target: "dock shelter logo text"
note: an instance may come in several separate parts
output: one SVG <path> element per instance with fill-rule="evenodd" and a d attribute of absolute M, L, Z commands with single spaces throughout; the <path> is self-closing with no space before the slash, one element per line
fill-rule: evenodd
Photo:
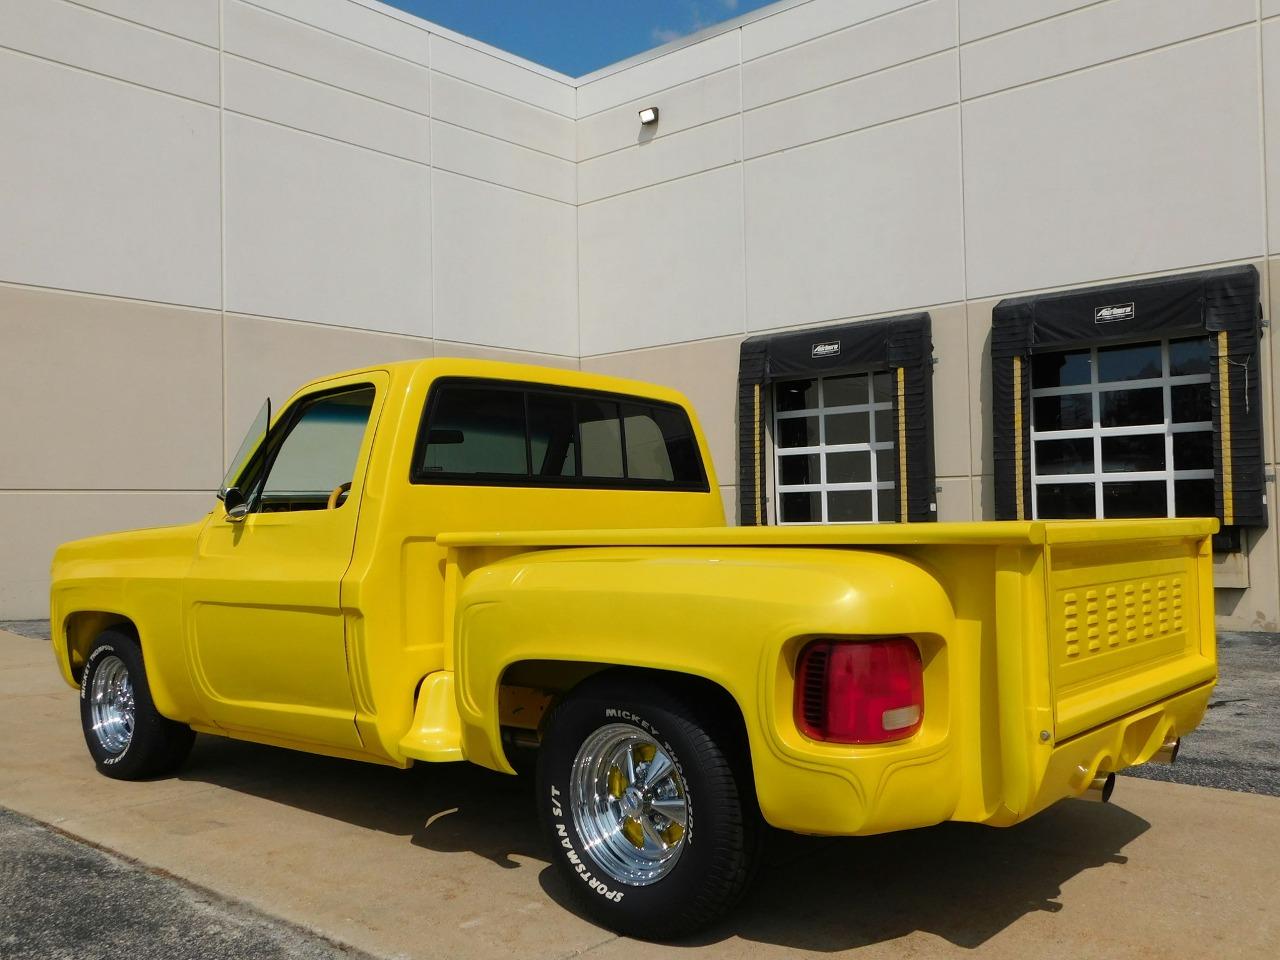
<path fill-rule="evenodd" d="M 1135 312 L 1135 304 L 1131 302 L 1120 304 L 1114 304 L 1095 308 L 1095 323 L 1106 323 L 1133 319 Z"/>

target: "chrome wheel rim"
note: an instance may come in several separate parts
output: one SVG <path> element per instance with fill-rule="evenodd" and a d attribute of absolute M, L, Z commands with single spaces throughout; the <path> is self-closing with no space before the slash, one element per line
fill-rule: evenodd
<path fill-rule="evenodd" d="M 689 805 L 684 780 L 672 757 L 653 737 L 635 725 L 616 723 L 599 728 L 583 743 L 574 761 L 570 778 L 571 809 L 576 830 L 597 865 L 616 881 L 640 887 L 663 879 L 674 867 L 684 847 L 688 829 Z"/>
<path fill-rule="evenodd" d="M 92 680 L 90 692 L 90 711 L 93 731 L 98 741 L 108 753 L 121 754 L 130 743 L 135 723 L 135 704 L 133 687 L 127 667 L 121 659 L 113 655 L 107 655 L 98 665 Z"/>

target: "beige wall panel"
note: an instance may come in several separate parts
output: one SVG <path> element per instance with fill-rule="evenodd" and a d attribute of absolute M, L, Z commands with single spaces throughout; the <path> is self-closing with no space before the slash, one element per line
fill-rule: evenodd
<path fill-rule="evenodd" d="M 250 61 L 228 55 L 224 60 L 225 107 L 229 110 L 424 164 L 430 161 L 431 121 L 425 116 Z"/>
<path fill-rule="evenodd" d="M 576 193 L 575 167 L 572 162 L 450 124 L 432 121 L 433 138 L 432 163 L 438 169 L 454 172 L 564 203 L 574 204 Z M 493 229 L 498 224 L 488 224 Z"/>
<path fill-rule="evenodd" d="M 576 370 L 580 368 L 578 358 L 549 354 L 505 349 L 487 346 L 438 340 L 435 344 L 435 356 L 499 361 L 500 362 L 526 364 Z"/>
<path fill-rule="evenodd" d="M 377 8 L 348 0 L 255 0 L 256 5 L 271 9 L 293 19 L 310 24 L 332 33 L 425 66 L 429 65 L 429 34 L 424 23 L 390 8 Z"/>
<path fill-rule="evenodd" d="M 1261 15 L 1264 17 L 1270 17 L 1280 15 L 1280 0 L 1261 0 Z"/>
<path fill-rule="evenodd" d="M 214 47 L 218 46 L 219 22 L 219 0 L 186 0 L 180 3 L 157 0 L 76 0 L 79 4 L 112 14 L 124 19 Z"/>
<path fill-rule="evenodd" d="M 233 114 L 225 118 L 226 297 L 227 310 L 424 336 L 431 333 L 429 171 L 428 167 Z"/>
<path fill-rule="evenodd" d="M 733 486 L 721 485 L 720 490 L 726 523 L 729 527 L 738 525 L 738 510 L 737 487 Z"/>
<path fill-rule="evenodd" d="M 937 521 L 942 522 L 966 522 L 973 519 L 973 502 L 974 498 L 972 477 L 938 477 L 936 499 L 937 507 Z"/>
<path fill-rule="evenodd" d="M 741 159 L 741 119 L 735 115 L 671 136 L 656 139 L 583 162 L 578 167 L 580 202 L 586 203 L 723 166 Z"/>
<path fill-rule="evenodd" d="M 574 122 L 566 117 L 438 72 L 433 72 L 431 82 L 432 115 L 436 119 L 505 140 L 570 161 L 576 159 Z"/>
<path fill-rule="evenodd" d="M 995 520 L 994 493 L 994 476 L 989 473 L 972 477 L 973 499 L 973 520 Z"/>
<path fill-rule="evenodd" d="M 1280 20 L 1266 22 L 1262 27 L 1264 130 L 1266 146 L 1266 171 L 1267 193 L 1268 253 L 1280 252 Z"/>
<path fill-rule="evenodd" d="M 856 5 L 846 0 L 812 0 L 743 25 L 742 31 L 742 56 L 744 61 L 756 58 L 895 11 L 910 5 L 919 0 L 861 0 Z"/>
<path fill-rule="evenodd" d="M 1257 77 L 1257 37 L 1251 30 L 1236 30 L 964 104 L 965 204 L 969 296 L 978 297 L 1245 258 L 1260 254 L 1263 236 Z"/>
<path fill-rule="evenodd" d="M 443 36 L 433 34 L 431 38 L 432 59 L 431 64 L 434 70 L 568 117 L 576 116 L 576 99 L 574 87 L 568 83 L 552 79 L 536 68 L 523 66 L 510 59 L 469 47 Z"/>
<path fill-rule="evenodd" d="M 600 112 L 739 64 L 738 34 L 736 30 L 719 34 L 583 84 L 577 90 L 578 117 L 587 117 Z"/>
<path fill-rule="evenodd" d="M 867 74 L 953 47 L 956 39 L 954 0 L 930 0 L 900 11 L 743 64 L 743 106 L 748 109 L 808 92 L 824 86 Z"/>
<path fill-rule="evenodd" d="M 992 379 L 990 357 L 990 341 L 992 322 L 992 311 L 998 300 L 993 299 L 982 301 L 971 301 L 966 306 L 968 330 L 969 416 L 972 474 L 993 474 L 995 469 L 992 442 Z M 993 519 L 993 515 L 981 518 Z"/>
<path fill-rule="evenodd" d="M 4 383 L 5 413 L 0 418 L 0 489 L 202 489 L 218 481 L 220 472 L 221 405 L 220 316 L 215 313 L 118 300 L 0 286 L 0 383 Z"/>
<path fill-rule="evenodd" d="M 818 323 L 837 318 L 861 316 L 963 299 L 963 287 L 958 110 L 947 109 L 746 162 L 748 316 L 750 330 Z"/>
<path fill-rule="evenodd" d="M 0 280 L 199 306 L 219 307 L 219 235 L 218 114 L 214 108 L 0 50 L 0 126 L 6 146 L 0 154 Z"/>
<path fill-rule="evenodd" d="M 740 107 L 740 73 L 736 66 L 671 88 L 646 94 L 640 98 L 583 119 L 577 125 L 577 156 L 579 160 L 586 160 L 627 147 L 663 139 L 676 133 L 736 114 Z M 650 126 L 641 126 L 638 116 L 639 109 L 655 105 L 660 111 L 658 123 Z"/>
<path fill-rule="evenodd" d="M 1270 526 L 1264 530 L 1254 529 L 1246 531 L 1247 542 L 1246 551 L 1250 586 L 1246 589 L 1219 589 L 1215 591 L 1216 609 L 1219 627 L 1227 629 L 1277 631 L 1280 627 L 1280 573 L 1277 569 L 1277 546 L 1275 497 L 1270 497 Z"/>
<path fill-rule="evenodd" d="M 736 165 L 585 205 L 578 209 L 581 322 L 581 355 L 586 356 L 744 332 L 744 264 L 741 171 Z"/>
<path fill-rule="evenodd" d="M 8 0 L 0 5 L 0 36 L 5 47 L 214 105 L 218 103 L 218 56 L 215 50 L 61 0 Z"/>
<path fill-rule="evenodd" d="M 0 530 L 4 530 L 4 549 L 0 551 L 0 619 L 43 619 L 49 617 L 49 568 L 54 551 L 61 543 L 94 535 L 123 530 L 190 522 L 201 519 L 215 504 L 214 492 L 218 479 L 213 480 L 207 493 L 84 493 L 0 492 Z"/>
<path fill-rule="evenodd" d="M 1257 13 L 1256 0 L 1162 0 L 1157 14 L 1149 0 L 1114 0 L 1080 10 L 1072 15 L 1048 20 L 963 47 L 961 54 L 963 97 L 970 98 L 1064 73 L 1253 21 Z"/>
<path fill-rule="evenodd" d="M 574 206 L 437 170 L 433 171 L 435 270 L 435 335 L 439 339 L 574 356 L 578 355 L 577 276 L 574 244 L 576 213 Z"/>
<path fill-rule="evenodd" d="M 958 102 L 956 52 L 948 51 L 784 101 L 749 111 L 744 116 L 744 150 L 749 158 L 858 130 Z"/>
<path fill-rule="evenodd" d="M 429 340 L 342 328 L 229 314 L 226 320 L 226 426 L 225 458 L 232 456 L 265 398 L 270 397 L 277 411 L 302 384 L 329 374 L 378 363 L 432 357 L 434 344 Z"/>
<path fill-rule="evenodd" d="M 961 42 L 967 42 L 1021 26 L 1050 18 L 1066 12 L 1095 4 L 1099 0 L 958 0 Z"/>
<path fill-rule="evenodd" d="M 943 307 L 930 308 L 933 352 L 937 361 L 933 367 L 934 445 L 936 475 L 945 477 L 968 476 L 971 472 L 971 440 L 966 417 L 961 413 L 970 407 L 970 367 L 968 351 L 968 326 L 964 304 Z"/>
<path fill-rule="evenodd" d="M 728 486 L 736 482 L 736 457 L 737 445 L 736 404 L 740 337 L 732 337 L 699 341 L 630 352 L 582 358 L 582 370 L 661 384 L 682 391 L 693 405 L 708 441 L 719 482 Z"/>
<path fill-rule="evenodd" d="M 384 54 L 360 43 L 236 0 L 227 0 L 224 18 L 224 49 L 230 53 L 426 115 L 429 107 L 429 73 L 426 67 Z"/>

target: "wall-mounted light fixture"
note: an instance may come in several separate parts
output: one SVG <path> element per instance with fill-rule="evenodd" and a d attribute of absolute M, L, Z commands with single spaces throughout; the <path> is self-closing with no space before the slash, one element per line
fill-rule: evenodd
<path fill-rule="evenodd" d="M 659 109 L 656 107 L 647 107 L 639 110 L 639 117 L 642 125 L 649 125 L 654 124 L 658 121 L 659 115 Z"/>

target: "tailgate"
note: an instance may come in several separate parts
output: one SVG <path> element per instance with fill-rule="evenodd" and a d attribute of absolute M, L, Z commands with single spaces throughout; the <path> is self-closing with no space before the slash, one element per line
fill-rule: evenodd
<path fill-rule="evenodd" d="M 1164 521 L 1161 525 L 1127 524 L 1109 529 L 1106 523 L 1047 525 L 1046 584 L 1050 671 L 1055 713 L 1055 740 L 1071 737 L 1215 677 L 1216 670 L 1210 542 L 1202 521 Z"/>

